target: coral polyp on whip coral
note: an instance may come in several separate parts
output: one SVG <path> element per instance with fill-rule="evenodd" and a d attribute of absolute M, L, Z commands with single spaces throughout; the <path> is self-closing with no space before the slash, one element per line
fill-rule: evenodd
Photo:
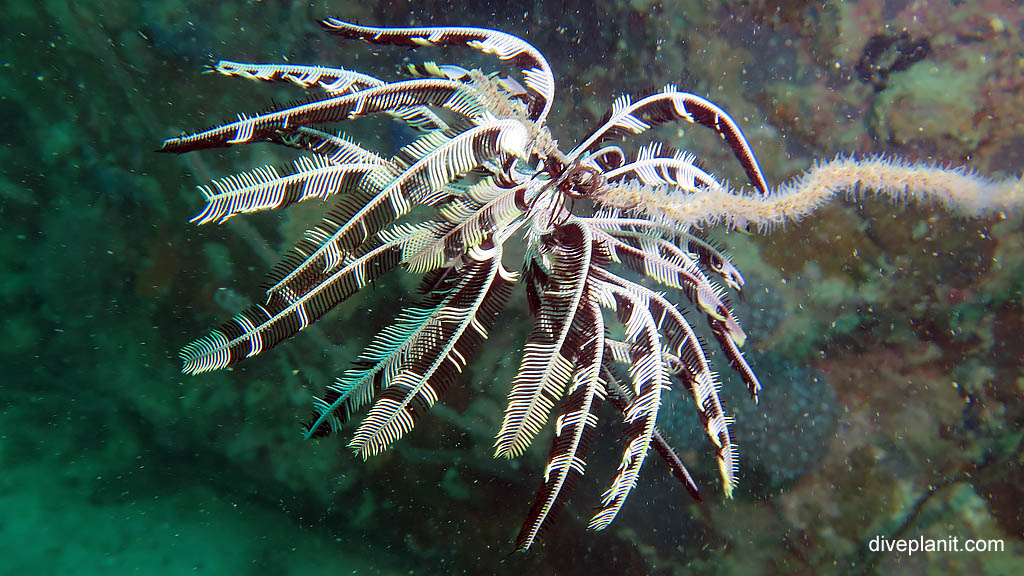
<path fill-rule="evenodd" d="M 703 232 L 712 225 L 766 230 L 807 217 L 837 194 L 878 194 L 896 200 L 928 200 L 969 216 L 1018 209 L 1024 199 L 1021 180 L 991 181 L 964 169 L 909 163 L 894 157 L 836 158 L 777 188 L 770 187 L 740 126 L 714 103 L 671 85 L 641 98 L 619 97 L 602 123 L 574 149 L 562 150 L 546 123 L 556 90 L 552 70 L 543 55 L 522 39 L 497 31 L 468 27 L 376 28 L 327 19 L 321 23 L 327 32 L 348 39 L 403 46 L 464 46 L 490 54 L 507 64 L 497 73 L 435 63 L 410 67 L 411 77 L 390 82 L 343 68 L 220 61 L 213 69 L 222 74 L 269 82 L 288 82 L 310 92 L 307 103 L 238 116 L 236 121 L 164 141 L 161 151 L 176 152 L 267 142 L 299 151 L 292 165 L 260 167 L 200 186 L 207 207 L 194 219 L 199 225 L 318 198 L 329 205 L 321 222 L 308 230 L 267 274 L 261 301 L 182 350 L 183 372 L 194 374 L 220 369 L 263 352 L 294 335 L 392 268 L 422 276 L 422 301 L 399 312 L 393 324 L 379 331 L 354 364 L 316 399 L 305 437 L 323 437 L 340 430 L 359 409 L 370 406 L 348 445 L 364 458 L 380 453 L 408 432 L 460 375 L 486 338 L 516 284 L 524 287 L 534 321 L 494 444 L 495 456 L 511 458 L 522 454 L 545 425 L 554 427 L 554 441 L 538 494 L 515 545 L 527 550 L 558 513 L 575 483 L 585 474 L 587 447 L 598 425 L 622 429 L 622 458 L 589 524 L 595 531 L 609 526 L 627 500 L 652 449 L 696 498 L 699 493 L 684 464 L 658 431 L 658 416 L 664 397 L 675 387 L 691 397 L 716 456 L 725 496 L 736 490 L 738 456 L 708 351 L 672 295 L 681 293 L 704 322 L 755 401 L 762 385 L 741 352 L 746 336 L 730 305 L 730 294 L 744 289 L 743 275 Z M 712 175 L 695 156 L 643 138 L 655 126 L 679 122 L 699 124 L 722 137 L 749 178 L 749 188 L 731 188 Z M 422 134 L 392 155 L 366 149 L 335 130 L 335 123 L 387 113 Z M 525 261 L 516 272 L 504 256 L 509 243 L 525 243 Z M 599 421 L 597 407 L 606 400 L 621 415 L 617 421 Z M 631 279 L 638 274 L 663 287 L 659 292 Z M 614 317 L 624 329 L 612 331 L 606 323 Z M 634 152 L 624 151 L 622 142 L 632 141 Z"/>

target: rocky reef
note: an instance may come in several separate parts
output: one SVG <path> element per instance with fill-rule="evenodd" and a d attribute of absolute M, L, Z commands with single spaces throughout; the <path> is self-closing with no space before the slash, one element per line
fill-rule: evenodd
<path fill-rule="evenodd" d="M 665 574 L 760 573 L 1016 573 L 1024 548 L 1024 433 L 1024 234 L 1020 214 L 962 221 L 932 207 L 847 200 L 767 236 L 714 233 L 746 274 L 748 294 L 737 315 L 759 337 L 746 345 L 766 388 L 760 405 L 735 405 L 743 472 L 734 500 L 724 501 L 711 478 L 701 479 L 703 502 L 697 504 L 656 465 L 645 471 L 643 484 L 612 530 L 588 539 L 575 538 L 591 511 L 570 508 L 558 528 L 528 556 L 507 556 L 520 514 L 495 514 L 495 510 L 528 509 L 545 459 L 541 448 L 512 463 L 489 458 L 504 398 L 528 324 L 526 302 L 513 302 L 484 357 L 397 448 L 363 465 L 338 441 L 302 442 L 296 423 L 308 412 L 309 395 L 342 371 L 367 339 L 351 327 L 388 323 L 393 301 L 416 282 L 395 273 L 339 308 L 314 336 L 286 343 L 280 353 L 231 371 L 197 378 L 180 376 L 175 352 L 213 318 L 238 309 L 263 268 L 314 216 L 309 212 L 196 230 L 183 225 L 201 203 L 194 187 L 221 173 L 279 160 L 262 149 L 170 161 L 149 152 L 183 123 L 207 125 L 196 110 L 232 110 L 253 99 L 254 86 L 199 74 L 216 57 L 359 65 L 389 77 L 396 61 L 443 59 L 443 54 L 336 44 L 316 33 L 314 19 L 329 15 L 379 24 L 470 24 L 508 30 L 536 44 L 552 61 L 561 89 L 550 123 L 566 143 L 597 122 L 616 96 L 672 82 L 721 104 L 741 124 L 773 183 L 836 153 L 897 153 L 909 158 L 970 165 L 988 175 L 1024 170 L 1024 11 L 1008 1 L 696 2 L 508 2 L 495 9 L 459 2 L 431 0 L 310 7 L 302 3 L 198 3 L 11 2 L 5 13 L 4 56 L 0 193 L 3 322 L 0 503 L 13 512 L 0 521 L 0 541 L 28 543 L 6 552 L 13 573 L 33 571 L 304 573 L 345 569 L 360 573 L 595 573 Z M 877 536 L 1002 539 L 1005 553 L 906 555 L 869 552 L 867 543 Z M 663 136 L 706 159 L 709 169 L 738 182 L 720 142 L 682 128 Z M 667 429 L 694 470 L 710 459 L 680 409 Z M 361 141 L 387 144 L 404 136 L 381 122 L 356 125 Z M 261 87 L 257 102 L 294 98 L 286 88 Z M 592 466 L 614 470 L 617 454 L 597 452 Z M 587 485 L 577 502 L 591 501 L 598 487 Z M 726 382 L 738 399 L 743 385 Z"/>

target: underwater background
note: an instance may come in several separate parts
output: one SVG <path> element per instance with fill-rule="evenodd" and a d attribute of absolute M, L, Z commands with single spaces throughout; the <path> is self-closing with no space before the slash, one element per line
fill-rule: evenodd
<path fill-rule="evenodd" d="M 549 125 L 562 143 L 574 142 L 594 127 L 616 96 L 672 83 L 719 104 L 739 122 L 773 185 L 820 159 L 843 153 L 897 153 L 905 157 L 968 165 L 989 176 L 1024 170 L 1024 5 L 1012 1 L 706 2 L 699 1 L 319 2 L 0 1 L 0 326 L 0 574 L 725 574 L 1024 574 L 1024 234 L 1021 214 L 966 220 L 926 206 L 839 200 L 802 223 L 766 235 L 718 234 L 748 281 L 736 314 L 752 337 L 744 349 L 766 389 L 753 406 L 739 381 L 724 384 L 740 453 L 740 483 L 733 500 L 724 500 L 697 419 L 682 401 L 667 407 L 660 422 L 704 490 L 699 504 L 658 465 L 651 465 L 617 521 L 603 533 L 585 531 L 586 519 L 618 454 L 600 448 L 561 521 L 527 554 L 510 553 L 545 466 L 545 440 L 516 461 L 493 460 L 491 447 L 529 323 L 526 301 L 517 295 L 465 378 L 395 448 L 364 463 L 341 438 L 305 443 L 298 432 L 311 401 L 391 318 L 415 279 L 392 273 L 271 354 L 226 371 L 195 377 L 181 376 L 177 350 L 250 302 L 263 271 L 320 212 L 316 206 L 233 219 L 221 227 L 188 224 L 203 202 L 195 186 L 225 174 L 279 160 L 261 146 L 176 156 L 153 154 L 164 138 L 297 97 L 294 89 L 201 74 L 216 59 L 343 66 L 391 79 L 402 62 L 430 60 L 495 70 L 498 61 L 466 50 L 385 48 L 332 39 L 315 22 L 326 15 L 380 26 L 457 25 L 493 27 L 525 38 L 546 55 L 556 74 L 556 99 Z M 1001 539 L 1003 552 L 904 554 L 869 550 L 872 538 Z M 679 129 L 673 144 L 697 153 L 712 170 L 737 181 L 728 148 L 702 132 Z M 392 150 L 411 136 L 384 121 L 353 136 L 369 148 Z"/>

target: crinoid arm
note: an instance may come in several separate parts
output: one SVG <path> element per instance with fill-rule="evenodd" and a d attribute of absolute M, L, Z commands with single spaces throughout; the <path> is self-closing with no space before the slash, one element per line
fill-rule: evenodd
<path fill-rule="evenodd" d="M 463 84 L 457 81 L 434 78 L 420 78 L 377 86 L 331 98 L 288 107 L 274 106 L 264 112 L 249 115 L 240 114 L 237 121 L 223 124 L 207 130 L 166 140 L 159 151 L 178 153 L 208 148 L 221 147 L 273 138 L 276 134 L 298 125 L 322 124 L 339 122 L 377 113 L 398 113 L 411 107 L 432 106 L 443 108 L 470 119 L 478 118 L 484 111 L 482 104 L 467 94 Z"/>
<path fill-rule="evenodd" d="M 548 288 L 535 315 L 534 327 L 525 345 L 521 365 L 508 396 L 508 402 L 503 422 L 495 443 L 497 456 L 512 457 L 520 455 L 530 444 L 537 432 L 547 423 L 550 411 L 562 398 L 566 386 L 573 374 L 572 356 L 581 343 L 572 329 L 574 313 L 583 304 L 588 273 L 593 256 L 593 242 L 590 230 L 579 224 L 569 223 L 555 232 L 559 241 L 550 247 L 552 263 L 547 276 Z"/>
<path fill-rule="evenodd" d="M 670 472 L 686 489 L 694 500 L 698 502 L 702 501 L 699 489 L 689 471 L 676 451 L 662 435 L 660 431 L 655 430 L 653 434 L 652 445 L 655 450 L 669 468 Z M 602 378 L 606 386 L 607 398 L 612 405 L 621 412 L 625 414 L 626 409 L 633 400 L 633 396 L 628 387 L 623 387 L 607 365 L 602 368 Z M 617 342 L 606 339 L 606 349 L 610 353 L 613 346 L 628 347 L 625 343 Z M 682 367 L 677 358 L 675 365 Z"/>
<path fill-rule="evenodd" d="M 596 409 L 605 396 L 607 383 L 600 378 L 605 363 L 603 342 L 604 324 L 601 310 L 594 301 L 572 316 L 572 336 L 578 343 L 578 353 L 571 366 L 572 378 L 566 400 L 555 423 L 555 434 L 544 476 L 544 481 L 516 541 L 516 550 L 524 550 L 530 547 L 542 529 L 553 524 L 573 489 L 585 473 L 587 452 L 597 426 Z"/>
<path fill-rule="evenodd" d="M 701 97 L 681 91 L 674 85 L 669 85 L 659 91 L 634 102 L 628 95 L 623 95 L 616 100 L 606 118 L 599 127 L 569 154 L 570 159 L 575 159 L 585 152 L 593 152 L 599 144 L 611 139 L 640 134 L 656 126 L 669 122 L 683 121 L 700 124 L 713 130 L 727 142 L 740 162 L 754 186 L 765 195 L 769 188 L 753 151 L 739 127 L 727 113 L 716 105 Z"/>
<path fill-rule="evenodd" d="M 211 71 L 227 76 L 236 76 L 266 82 L 290 82 L 303 88 L 318 87 L 330 96 L 335 96 L 358 91 L 368 88 L 382 86 L 384 82 L 372 76 L 349 70 L 319 66 L 255 63 L 244 63 L 222 60 L 211 67 Z"/>
<path fill-rule="evenodd" d="M 502 267 L 500 246 L 495 245 L 487 249 L 474 250 L 449 300 L 435 313 L 436 321 L 430 330 L 426 330 L 412 351 L 405 359 L 399 373 L 386 384 L 348 445 L 364 458 L 381 452 L 413 427 L 418 417 L 424 413 L 436 402 L 443 391 L 462 371 L 484 340 L 510 293 L 515 276 Z"/>
<path fill-rule="evenodd" d="M 536 96 L 530 118 L 542 124 L 550 110 L 554 95 L 554 80 L 551 68 L 544 56 L 531 45 L 519 38 L 506 33 L 482 28 L 464 27 L 384 28 L 364 26 L 348 23 L 332 17 L 320 22 L 328 32 L 347 38 L 353 38 L 380 44 L 414 46 L 437 45 L 465 45 L 496 56 L 502 60 L 510 60 L 523 69 L 526 85 Z"/>

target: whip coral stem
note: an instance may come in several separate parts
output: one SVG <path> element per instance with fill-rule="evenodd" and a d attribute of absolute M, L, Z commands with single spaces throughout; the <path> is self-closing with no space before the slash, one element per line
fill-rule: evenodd
<path fill-rule="evenodd" d="M 886 196 L 897 202 L 909 199 L 934 201 L 949 209 L 971 216 L 980 216 L 1017 211 L 1024 202 L 1024 183 L 1019 176 L 1000 180 L 986 178 L 966 168 L 907 162 L 882 156 L 864 158 L 838 157 L 830 161 L 819 163 L 766 196 L 742 195 L 722 189 L 707 189 L 683 194 L 675 187 L 645 185 L 634 182 L 606 189 L 599 200 L 603 205 L 642 211 L 668 224 L 685 227 L 724 225 L 739 228 L 750 226 L 766 231 L 788 221 L 797 221 L 809 215 L 837 194 L 845 193 L 858 198 L 864 191 Z"/>

